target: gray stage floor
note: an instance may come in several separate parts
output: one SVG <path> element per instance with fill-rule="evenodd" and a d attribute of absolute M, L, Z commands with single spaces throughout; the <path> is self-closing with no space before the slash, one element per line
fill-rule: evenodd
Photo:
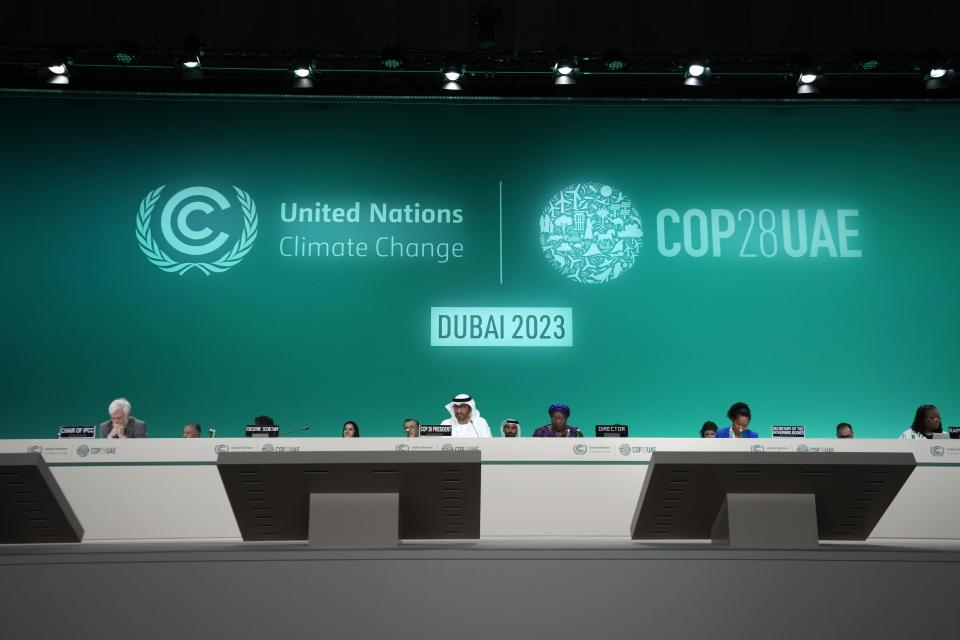
<path fill-rule="evenodd" d="M 950 600 L 960 574 L 960 547 L 951 542 L 837 544 L 809 550 L 765 550 L 731 549 L 701 544 L 646 544 L 620 540 L 556 539 L 545 541 L 500 539 L 467 544 L 407 543 L 398 548 L 350 550 L 311 549 L 302 544 L 215 542 L 135 544 L 130 543 L 0 547 L 0 591 L 6 612 L 4 630 L 13 638 L 117 637 L 156 638 L 403 638 L 459 640 L 506 638 L 777 638 L 857 638 L 954 637 L 960 627 L 960 611 Z"/>

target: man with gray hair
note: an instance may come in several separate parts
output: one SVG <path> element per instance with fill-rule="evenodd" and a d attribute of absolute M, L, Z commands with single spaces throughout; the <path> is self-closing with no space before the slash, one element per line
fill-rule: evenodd
<path fill-rule="evenodd" d="M 111 419 L 100 424 L 100 438 L 147 438 L 147 427 L 146 423 L 131 416 L 131 404 L 126 398 L 117 398 L 111 402 L 107 410 Z"/>

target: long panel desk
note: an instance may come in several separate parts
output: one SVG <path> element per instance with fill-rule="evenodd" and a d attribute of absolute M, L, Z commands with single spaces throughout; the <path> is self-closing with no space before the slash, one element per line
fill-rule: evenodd
<path fill-rule="evenodd" d="M 543 540 L 573 539 L 626 540 L 649 460 L 654 450 L 689 451 L 751 451 L 759 455 L 773 451 L 906 451 L 914 454 L 919 465 L 874 532 L 871 541 L 960 541 L 960 440 L 838 440 L 804 439 L 714 440 L 686 439 L 534 439 L 366 438 L 356 439 L 315 438 L 239 439 L 51 440 L 0 440 L 0 452 L 41 451 L 84 527 L 86 543 L 109 541 L 239 541 L 240 535 L 214 462 L 219 451 L 286 451 L 429 450 L 479 448 L 482 453 L 481 538 Z"/>

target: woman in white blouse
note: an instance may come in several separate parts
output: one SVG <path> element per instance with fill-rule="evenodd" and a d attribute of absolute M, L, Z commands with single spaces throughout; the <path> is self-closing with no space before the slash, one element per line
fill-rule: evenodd
<path fill-rule="evenodd" d="M 933 433 L 942 433 L 942 421 L 940 413 L 936 406 L 929 404 L 927 405 L 922 405 L 917 409 L 913 423 L 910 428 L 903 432 L 900 437 L 902 439 L 914 439 L 931 438 Z"/>

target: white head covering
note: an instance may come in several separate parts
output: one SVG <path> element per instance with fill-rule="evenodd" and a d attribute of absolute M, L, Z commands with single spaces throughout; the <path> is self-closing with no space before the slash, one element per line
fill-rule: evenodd
<path fill-rule="evenodd" d="M 491 437 L 490 427 L 484 418 L 480 416 L 473 398 L 467 394 L 459 394 L 445 407 L 451 417 L 444 420 L 442 424 L 447 425 L 452 425 L 452 430 L 451 435 L 454 437 L 483 437 L 487 438 Z M 460 424 L 456 417 L 454 410 L 454 405 L 466 404 L 472 409 L 467 424 Z"/>
<path fill-rule="evenodd" d="M 501 436 L 505 437 L 504 428 L 508 423 L 516 425 L 517 429 L 517 437 L 522 437 L 522 432 L 520 424 L 517 420 L 512 418 L 508 418 L 501 423 Z"/>
<path fill-rule="evenodd" d="M 470 419 L 475 419 L 480 417 L 475 401 L 470 395 L 465 393 L 454 396 L 453 400 L 445 406 L 446 409 L 456 424 L 457 420 L 454 410 L 454 405 L 466 404 L 471 407 Z"/>

